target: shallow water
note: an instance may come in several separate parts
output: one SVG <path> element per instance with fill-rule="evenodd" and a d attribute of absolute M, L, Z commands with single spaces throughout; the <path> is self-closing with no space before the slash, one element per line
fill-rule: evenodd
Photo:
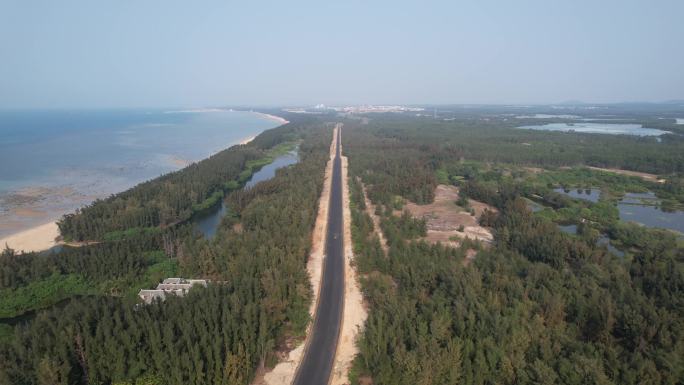
<path fill-rule="evenodd" d="M 298 156 L 297 149 L 287 154 L 278 157 L 271 163 L 263 167 L 258 171 L 254 173 L 250 179 L 246 183 L 244 188 L 248 189 L 260 182 L 268 180 L 274 177 L 277 170 L 284 167 L 294 164 L 298 162 Z M 210 239 L 214 236 L 220 224 L 222 219 L 227 214 L 227 208 L 222 200 L 221 205 L 211 212 L 195 220 L 195 231 L 202 234 L 205 238 Z"/>
<path fill-rule="evenodd" d="M 633 221 L 649 227 L 656 227 L 674 230 L 684 234 L 684 212 L 680 211 L 672 212 L 665 212 L 656 206 L 650 205 L 629 204 L 620 201 L 618 204 L 620 219 L 624 221 Z"/>
<path fill-rule="evenodd" d="M 521 119 L 555 119 L 553 118 L 560 119 L 577 119 L 581 117 L 577 115 L 563 114 L 535 114 L 533 115 L 520 115 L 516 116 L 516 118 Z"/>
<path fill-rule="evenodd" d="M 554 191 L 573 198 L 586 200 L 594 203 L 598 202 L 600 195 L 600 189 L 575 189 L 577 188 L 570 189 L 566 192 L 563 188 L 555 188 Z"/>
<path fill-rule="evenodd" d="M 544 206 L 538 203 L 528 199 L 526 199 L 527 205 L 528 208 L 534 213 L 541 211 L 544 209 Z"/>
<path fill-rule="evenodd" d="M 596 245 L 601 246 L 605 246 L 608 251 L 612 254 L 618 257 L 624 257 L 625 253 L 612 245 L 609 238 L 605 235 L 601 235 L 597 241 Z"/>
<path fill-rule="evenodd" d="M 106 110 L 0 111 L 0 237 L 51 221 L 92 201 L 129 188 L 138 183 L 181 168 L 193 161 L 200 160 L 278 124 L 259 115 L 248 112 L 234 112 L 222 110 L 187 111 L 137 110 Z"/>
<path fill-rule="evenodd" d="M 567 234 L 576 235 L 577 233 L 577 225 L 575 224 L 569 224 L 565 225 L 559 224 L 558 226 L 560 230 Z"/>
<path fill-rule="evenodd" d="M 657 136 L 669 133 L 668 131 L 650 128 L 646 128 L 639 124 L 606 123 L 582 122 L 580 123 L 550 123 L 542 125 L 532 125 L 516 127 L 520 129 L 527 129 L 549 131 L 553 131 L 589 133 L 620 135 L 651 136 Z"/>

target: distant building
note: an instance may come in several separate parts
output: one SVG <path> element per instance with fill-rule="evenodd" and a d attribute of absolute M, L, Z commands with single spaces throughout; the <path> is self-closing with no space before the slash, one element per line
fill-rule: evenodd
<path fill-rule="evenodd" d="M 148 304 L 152 303 L 155 299 L 165 300 L 168 295 L 184 296 L 194 285 L 199 285 L 207 287 L 209 281 L 202 279 L 169 278 L 166 278 L 162 283 L 158 284 L 156 289 L 145 290 L 145 289 L 139 291 L 139 296 L 143 301 L 144 303 Z"/>

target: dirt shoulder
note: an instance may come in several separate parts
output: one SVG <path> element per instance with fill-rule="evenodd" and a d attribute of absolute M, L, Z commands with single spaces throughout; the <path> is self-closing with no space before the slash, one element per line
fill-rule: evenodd
<path fill-rule="evenodd" d="M 348 374 L 354 358 L 358 351 L 356 342 L 362 332 L 367 315 L 363 302 L 363 298 L 355 269 L 352 265 L 353 255 L 351 232 L 351 219 L 348 171 L 348 158 L 342 155 L 343 201 L 344 235 L 345 283 L 344 312 L 330 384 L 335 385 L 349 384 Z"/>
<path fill-rule="evenodd" d="M 326 165 L 323 188 L 319 199 L 317 216 L 312 234 L 312 246 L 307 263 L 307 267 L 313 294 L 309 312 L 312 320 L 317 307 L 320 289 L 325 248 L 325 243 L 332 176 L 333 162 L 336 151 L 337 126 L 333 133 L 333 138 L 330 149 L 330 157 Z M 297 369 L 303 357 L 312 324 L 310 323 L 306 331 L 307 338 L 300 344 L 288 353 L 283 354 L 284 359 L 271 370 L 265 373 L 259 373 L 252 385 L 288 385 L 292 383 Z"/>

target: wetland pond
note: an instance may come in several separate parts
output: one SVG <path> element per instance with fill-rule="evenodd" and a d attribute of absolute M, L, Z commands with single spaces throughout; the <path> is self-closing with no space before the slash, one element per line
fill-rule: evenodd
<path fill-rule="evenodd" d="M 517 127 L 519 129 L 527 129 L 549 131 L 588 133 L 622 135 L 647 136 L 659 136 L 671 132 L 662 130 L 644 127 L 640 124 L 610 123 L 584 122 L 579 122 L 575 123 L 551 123 L 540 125 L 529 125 Z"/>
<path fill-rule="evenodd" d="M 274 177 L 277 170 L 281 168 L 289 166 L 298 162 L 298 148 L 278 157 L 271 163 L 264 166 L 253 174 L 243 188 L 248 189 L 260 182 L 268 180 Z M 194 220 L 195 231 L 199 234 L 202 234 L 205 238 L 210 239 L 214 236 L 218 228 L 223 217 L 224 217 L 228 211 L 223 200 L 220 206 L 211 212 Z"/>
<path fill-rule="evenodd" d="M 600 189 L 594 189 L 596 188 L 588 189 L 573 189 L 555 188 L 554 191 L 573 198 L 586 200 L 594 203 L 598 202 L 600 195 Z"/>
<path fill-rule="evenodd" d="M 663 211 L 660 207 L 660 201 L 653 192 L 647 192 L 645 193 L 627 193 L 617 204 L 620 219 L 624 221 L 632 221 L 649 227 L 653 227 L 669 229 L 684 234 L 684 211 Z M 589 189 L 571 189 L 567 190 L 557 187 L 554 191 L 576 199 L 582 199 L 596 203 L 600 195 L 600 189 L 595 188 Z"/>

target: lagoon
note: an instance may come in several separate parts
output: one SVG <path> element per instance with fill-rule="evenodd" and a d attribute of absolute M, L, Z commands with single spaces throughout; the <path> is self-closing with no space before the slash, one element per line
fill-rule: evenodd
<path fill-rule="evenodd" d="M 588 133 L 620 135 L 649 136 L 658 136 L 669 133 L 668 131 L 644 127 L 640 124 L 608 123 L 579 122 L 577 123 L 550 123 L 542 125 L 531 125 L 516 127 L 519 129 L 527 129 L 549 131 Z"/>
<path fill-rule="evenodd" d="M 598 202 L 600 195 L 600 189 L 580 189 L 578 188 L 565 190 L 564 188 L 555 188 L 554 191 L 570 197 L 572 198 L 586 200 L 594 203 Z"/>
<path fill-rule="evenodd" d="M 244 189 L 251 188 L 260 182 L 268 180 L 274 177 L 278 169 L 289 166 L 298 162 L 298 148 L 288 153 L 280 156 L 271 163 L 263 167 L 254 173 L 250 179 L 245 184 Z M 213 211 L 196 219 L 194 224 L 196 233 L 201 234 L 208 239 L 213 238 L 220 224 L 222 219 L 227 213 L 227 208 L 223 200 L 220 206 Z"/>

